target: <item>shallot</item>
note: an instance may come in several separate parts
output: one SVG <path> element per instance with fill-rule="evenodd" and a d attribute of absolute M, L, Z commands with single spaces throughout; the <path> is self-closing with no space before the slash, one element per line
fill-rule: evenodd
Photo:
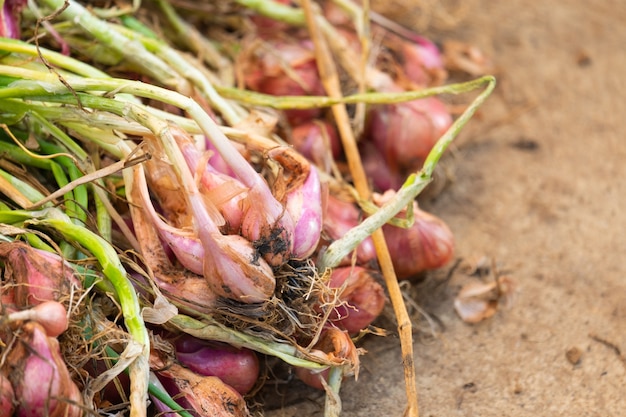
<path fill-rule="evenodd" d="M 5 260 L 5 280 L 12 285 L 11 290 L 14 294 L 14 302 L 22 307 L 32 306 L 47 301 L 54 300 L 58 301 L 67 296 L 82 286 L 76 275 L 73 267 L 58 255 L 43 250 L 37 249 L 23 242 L 0 242 L 0 259 Z"/>
<path fill-rule="evenodd" d="M 177 359 L 180 363 L 198 374 L 206 376 L 215 376 L 241 394 L 247 394 L 256 383 L 259 376 L 260 367 L 258 358 L 253 351 L 243 348 L 239 349 L 224 343 L 200 340 L 190 336 L 183 336 L 175 341 Z"/>
<path fill-rule="evenodd" d="M 19 330 L 17 342 L 8 352 L 2 371 L 8 373 L 12 385 L 15 392 L 16 406 L 15 417 L 36 417 L 40 416 L 61 417 L 77 417 L 82 416 L 82 401 L 79 390 L 71 378 L 60 351 L 59 344 L 56 338 L 47 336 L 43 326 L 33 321 L 28 321 Z"/>
<path fill-rule="evenodd" d="M 311 255 L 317 247 L 320 237 L 322 229 L 322 199 L 321 186 L 318 173 L 316 168 L 312 166 L 306 179 L 303 183 L 294 190 L 287 194 L 285 206 L 287 211 L 295 221 L 295 225 L 293 241 L 293 257 L 303 259 Z"/>
<path fill-rule="evenodd" d="M 351 334 L 355 334 L 366 328 L 382 313 L 386 300 L 384 290 L 379 281 L 383 278 L 377 277 L 378 273 L 359 266 L 352 267 L 348 266 L 334 269 L 330 278 L 329 287 L 343 289 L 339 294 L 339 298 L 342 303 L 334 308 L 329 320 Z"/>

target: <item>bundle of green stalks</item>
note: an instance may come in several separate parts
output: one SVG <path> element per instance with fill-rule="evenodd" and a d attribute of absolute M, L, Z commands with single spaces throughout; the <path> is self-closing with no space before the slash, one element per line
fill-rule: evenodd
<path fill-rule="evenodd" d="M 372 325 L 389 301 L 394 309 L 404 358 L 413 358 L 411 327 L 398 282 L 444 266 L 453 258 L 453 233 L 441 219 L 420 209 L 415 198 L 430 183 L 441 156 L 496 85 L 492 75 L 450 85 L 437 47 L 427 39 L 402 30 L 369 11 L 369 4 L 340 0 L 325 2 L 234 1 L 192 4 L 154 0 L 109 3 L 54 0 L 3 1 L 0 54 L 0 264 L 2 270 L 0 336 L 0 416 L 178 415 L 183 416 L 244 416 L 263 413 L 255 397 L 279 363 L 307 385 L 326 392 L 325 416 L 341 414 L 340 382 L 358 376 L 361 337 L 381 331 Z M 403 359 L 409 416 L 419 415 L 413 363 Z M 482 89 L 462 113 L 452 116 L 441 97 Z M 373 38 L 381 39 L 383 53 L 373 55 Z"/>

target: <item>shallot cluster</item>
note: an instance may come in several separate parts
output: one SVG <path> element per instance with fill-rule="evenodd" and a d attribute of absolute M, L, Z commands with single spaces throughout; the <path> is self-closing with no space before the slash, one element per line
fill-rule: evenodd
<path fill-rule="evenodd" d="M 201 27 L 203 19 L 184 20 L 169 1 L 154 2 L 159 12 L 145 8 L 134 17 L 121 14 L 112 18 L 94 5 L 74 0 L 4 1 L 0 18 L 0 120 L 8 135 L 0 137 L 3 158 L 8 159 L 0 171 L 0 310 L 0 416 L 75 416 L 120 413 L 122 402 L 132 415 L 252 416 L 249 399 L 258 393 L 273 372 L 263 368 L 271 355 L 284 361 L 301 382 L 328 391 L 328 375 L 359 375 L 359 338 L 373 332 L 388 300 L 373 238 L 356 239 L 354 250 L 331 266 L 321 261 L 328 246 L 360 227 L 365 219 L 397 198 L 408 176 L 420 171 L 432 149 L 454 121 L 444 101 L 435 97 L 389 103 L 378 97 L 403 94 L 442 84 L 447 76 L 437 45 L 422 36 L 401 36 L 373 21 L 372 30 L 380 44 L 367 64 L 375 79 L 347 64 L 340 74 L 345 96 L 358 95 L 372 101 L 347 105 L 357 139 L 353 149 L 346 145 L 346 123 L 337 123 L 320 71 L 319 42 L 314 42 L 297 2 L 237 2 L 238 19 L 217 19 L 213 29 Z M 398 279 L 410 279 L 447 264 L 454 255 L 454 235 L 444 221 L 411 201 L 406 209 L 391 214 L 380 223 Z M 318 18 L 331 28 L 337 42 L 345 47 L 344 61 L 357 61 L 365 46 L 355 22 L 365 16 L 339 8 L 334 2 L 323 2 Z M 372 195 L 357 197 L 351 162 L 355 152 L 370 181 Z M 175 33 L 184 42 L 163 40 L 156 33 Z M 223 11 L 217 4 L 206 4 L 216 16 Z M 215 41 L 204 38 L 204 30 L 217 34 Z M 29 39 L 41 40 L 34 48 Z"/>

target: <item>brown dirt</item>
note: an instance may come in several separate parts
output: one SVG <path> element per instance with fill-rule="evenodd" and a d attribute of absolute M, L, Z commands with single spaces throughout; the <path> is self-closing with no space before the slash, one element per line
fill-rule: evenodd
<path fill-rule="evenodd" d="M 500 269 L 513 277 L 519 285 L 516 304 L 477 325 L 464 324 L 455 313 L 452 305 L 462 275 L 457 269 L 450 280 L 435 276 L 414 287 L 415 300 L 435 321 L 434 338 L 424 317 L 416 322 L 415 350 L 420 416 L 535 416 L 539 415 L 620 416 L 626 407 L 626 266 L 622 255 L 626 245 L 626 184 L 623 180 L 626 151 L 619 123 L 626 111 L 625 82 L 626 7 L 618 0 L 545 2 L 534 0 L 499 2 L 475 0 L 463 20 L 446 29 L 429 24 L 417 8 L 405 6 L 395 19 L 406 25 L 426 29 L 425 33 L 436 40 L 459 39 L 476 45 L 491 55 L 497 67 L 498 88 L 458 141 L 446 161 L 454 180 L 428 208 L 443 218 L 456 234 L 458 258 L 486 255 L 496 260 Z M 368 337 L 359 380 L 345 381 L 341 392 L 344 416 L 402 415 L 406 402 L 399 345 L 393 324 L 382 322 L 392 334 L 386 338 Z M 271 416 L 320 416 L 324 400 L 316 393 L 303 389 L 296 404 L 286 399 L 283 409 L 266 413 Z"/>

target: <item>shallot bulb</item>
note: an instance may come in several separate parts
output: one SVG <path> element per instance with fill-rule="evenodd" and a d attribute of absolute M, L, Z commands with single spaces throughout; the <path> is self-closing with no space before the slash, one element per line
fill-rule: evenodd
<path fill-rule="evenodd" d="M 0 37 L 19 39 L 20 37 L 20 32 L 19 21 L 21 12 L 27 2 L 26 0 L 5 0 L 0 11 Z"/>
<path fill-rule="evenodd" d="M 353 267 L 340 267 L 333 270 L 329 283 L 330 288 L 342 288 L 339 297 L 344 303 L 334 308 L 333 312 L 330 317 L 330 321 L 336 325 L 346 330 L 351 334 L 355 334 L 366 328 L 382 313 L 386 300 L 384 290 L 379 281 L 378 273 L 359 266 Z"/>
<path fill-rule="evenodd" d="M 439 268 L 447 264 L 454 257 L 454 237 L 450 229 L 442 219 L 420 209 L 415 201 L 413 207 L 414 222 L 410 228 L 402 228 L 387 224 L 382 228 L 393 263 L 396 274 L 399 279 L 409 278 L 427 270 Z M 394 191 L 388 191 L 381 199 L 388 198 Z M 380 195 L 374 194 L 374 200 L 380 199 Z"/>
<path fill-rule="evenodd" d="M 308 40 L 292 40 L 272 38 L 266 40 L 261 46 L 254 44 L 249 47 L 255 49 L 242 55 L 253 58 L 248 62 L 243 62 L 244 83 L 249 89 L 266 94 L 278 96 L 311 95 L 324 95 L 325 93 L 317 68 L 312 42 Z M 315 118 L 321 113 L 320 109 L 295 109 L 284 111 L 285 115 L 290 123 L 295 124 Z"/>
<path fill-rule="evenodd" d="M 312 165 L 305 182 L 287 195 L 285 205 L 287 211 L 295 221 L 295 227 L 293 239 L 293 249 L 292 253 L 293 257 L 303 259 L 311 255 L 317 247 L 320 237 L 322 229 L 322 201 L 321 186 L 317 169 Z"/>
<path fill-rule="evenodd" d="M 28 321 L 21 327 L 17 341 L 8 352 L 2 371 L 8 374 L 15 393 L 16 405 L 15 417 L 50 416 L 77 417 L 82 415 L 82 400 L 79 390 L 71 378 L 63 359 L 57 339 L 46 335 L 44 328 L 36 322 Z"/>
<path fill-rule="evenodd" d="M 210 200 L 211 204 L 207 204 L 207 207 L 214 206 L 219 210 L 225 221 L 227 230 L 236 231 L 240 228 L 243 215 L 240 202 L 246 196 L 247 188 L 239 181 L 233 177 L 222 173 L 212 166 L 211 161 L 214 157 L 211 153 L 203 154 L 196 146 L 190 135 L 180 129 L 172 128 L 173 137 L 181 151 L 189 169 L 199 181 L 200 185 L 200 190 L 204 197 Z"/>
<path fill-rule="evenodd" d="M 355 204 L 351 202 L 342 200 L 330 194 L 328 194 L 323 219 L 323 233 L 329 241 L 333 241 L 340 238 L 348 231 L 359 224 L 362 216 L 361 212 Z M 364 265 L 376 258 L 376 254 L 372 238 L 368 237 L 360 243 L 356 250 L 357 264 Z M 342 265 L 349 265 L 352 260 L 348 257 L 341 262 Z"/>
<path fill-rule="evenodd" d="M 240 235 L 223 235 L 207 209 L 207 205 L 198 192 L 185 194 L 189 210 L 193 215 L 195 236 L 186 231 L 170 226 L 159 217 L 151 202 L 146 182 L 139 167 L 135 175 L 135 182 L 145 213 L 151 220 L 162 238 L 167 241 L 181 263 L 195 272 L 204 276 L 213 294 L 247 303 L 263 302 L 272 296 L 275 288 L 275 279 L 271 267 L 261 258 L 250 242 Z"/>
<path fill-rule="evenodd" d="M 366 138 L 380 153 L 384 161 L 392 173 L 399 173 L 402 177 L 421 168 L 425 160 L 435 143 L 452 124 L 452 118 L 442 101 L 435 97 L 428 97 L 423 99 L 400 103 L 373 107 L 368 114 L 368 126 Z"/>
<path fill-rule="evenodd" d="M 344 370 L 344 375 L 351 373 L 357 373 L 359 368 L 359 351 L 347 332 L 332 326 L 328 326 L 323 329 L 319 339 L 311 353 L 313 355 L 319 355 L 331 360 L 336 365 L 345 365 Z M 324 385 L 322 379 L 326 380 L 328 376 L 328 370 L 312 370 L 300 367 L 295 367 L 295 372 L 296 376 L 309 386 L 319 389 L 323 389 Z"/>
<path fill-rule="evenodd" d="M 176 357 L 181 364 L 200 375 L 217 377 L 223 382 L 234 389 L 242 395 L 248 393 L 256 383 L 259 377 L 260 367 L 258 358 L 253 351 L 243 348 L 236 348 L 227 344 L 213 341 L 206 341 L 185 335 L 175 341 Z"/>
<path fill-rule="evenodd" d="M 30 309 L 17 311 L 10 314 L 5 318 L 9 321 L 22 321 L 31 320 L 40 324 L 44 329 L 49 337 L 56 337 L 63 333 L 68 327 L 68 323 L 67 312 L 63 304 L 55 301 L 45 301 Z"/>
<path fill-rule="evenodd" d="M 288 140 L 293 147 L 304 156 L 325 172 L 330 172 L 332 161 L 338 159 L 341 155 L 342 150 L 340 141 L 335 126 L 325 121 L 319 120 L 311 120 L 298 125 L 294 127 Z"/>
<path fill-rule="evenodd" d="M 413 82 L 420 86 L 424 87 L 441 84 L 447 76 L 440 50 L 432 41 L 416 34 L 411 40 L 407 41 L 393 38 L 392 42 L 399 54 L 400 62 L 406 76 Z"/>
<path fill-rule="evenodd" d="M 46 251 L 34 248 L 23 242 L 0 242 L 0 259 L 4 260 L 5 268 L 5 279 L 12 284 L 13 297 L 16 304 L 24 307 L 33 306 L 46 301 L 59 300 L 82 287 L 80 280 L 78 279 L 72 266 L 57 255 Z"/>
<path fill-rule="evenodd" d="M 14 411 L 15 407 L 14 403 L 16 402 L 15 395 L 13 388 L 8 378 L 4 373 L 0 373 L 0 416 L 12 416 Z"/>

